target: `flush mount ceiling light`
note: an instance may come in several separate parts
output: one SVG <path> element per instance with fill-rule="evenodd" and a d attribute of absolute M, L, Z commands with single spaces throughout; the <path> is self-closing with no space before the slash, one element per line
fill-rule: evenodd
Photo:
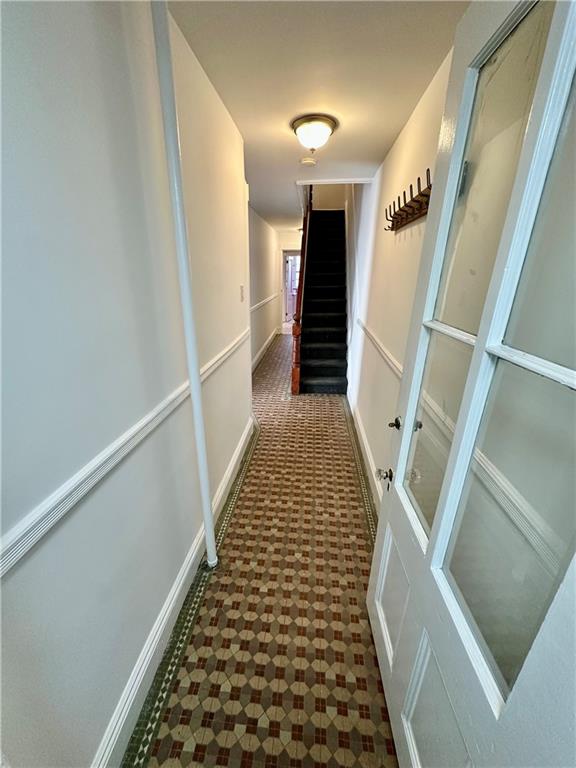
<path fill-rule="evenodd" d="M 338 122 L 334 117 L 324 114 L 309 114 L 298 117 L 291 122 L 291 127 L 301 144 L 312 153 L 317 149 L 325 145 L 332 134 L 338 126 Z"/>

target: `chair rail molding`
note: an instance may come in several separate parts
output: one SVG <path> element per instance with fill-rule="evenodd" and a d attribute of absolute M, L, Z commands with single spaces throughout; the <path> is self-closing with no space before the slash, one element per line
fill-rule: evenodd
<path fill-rule="evenodd" d="M 125 432 L 105 448 L 48 496 L 5 533 L 0 542 L 0 578 L 4 576 L 20 559 L 26 555 L 39 540 L 71 510 L 121 461 L 131 452 L 175 410 L 190 396 L 189 382 L 185 381 Z M 203 383 L 251 336 L 249 327 L 201 368 L 200 376 Z"/>
<path fill-rule="evenodd" d="M 207 379 L 250 337 L 250 328 L 248 327 L 223 349 L 219 352 L 210 360 L 201 367 L 200 372 L 200 378 L 202 383 Z"/>
<path fill-rule="evenodd" d="M 382 358 L 397 377 L 401 379 L 403 372 L 403 366 L 383 343 L 378 338 L 372 330 L 359 318 L 357 318 L 357 324 L 363 331 L 367 337 L 371 342 Z"/>
<path fill-rule="evenodd" d="M 250 312 L 254 312 L 263 306 L 277 298 L 279 296 L 279 292 L 277 292 L 260 301 L 254 305 L 250 307 Z"/>

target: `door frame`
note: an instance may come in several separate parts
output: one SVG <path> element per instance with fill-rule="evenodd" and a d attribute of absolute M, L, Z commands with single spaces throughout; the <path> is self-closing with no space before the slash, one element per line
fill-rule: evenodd
<path fill-rule="evenodd" d="M 283 316 L 282 323 L 291 323 L 294 321 L 290 318 L 287 319 L 289 285 L 288 284 L 288 267 L 287 269 L 288 260 L 292 257 L 301 256 L 300 251 L 293 249 L 282 249 L 282 292 L 283 300 L 282 304 L 283 308 Z"/>

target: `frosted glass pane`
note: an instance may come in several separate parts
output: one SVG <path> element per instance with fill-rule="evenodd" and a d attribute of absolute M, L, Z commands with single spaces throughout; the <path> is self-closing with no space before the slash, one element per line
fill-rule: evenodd
<path fill-rule="evenodd" d="M 455 530 L 447 558 L 449 570 L 506 684 L 513 685 L 574 551 L 576 536 L 576 499 L 574 469 L 576 458 L 576 394 L 568 388 L 504 361 L 499 361 L 481 425 L 459 509 L 459 526 Z"/>
<path fill-rule="evenodd" d="M 484 65 L 480 72 L 461 176 L 458 196 L 453 213 L 435 316 L 447 324 L 477 334 L 486 294 L 502 231 L 543 54 L 554 4 L 541 1 L 527 16 Z"/>
<path fill-rule="evenodd" d="M 576 368 L 576 167 L 576 96 L 573 84 L 572 92 L 540 204 L 505 339 L 506 344 L 570 368 Z"/>
<path fill-rule="evenodd" d="M 434 518 L 454 431 L 473 350 L 470 346 L 438 333 L 432 333 L 424 373 L 404 485 L 425 528 L 430 530 Z"/>

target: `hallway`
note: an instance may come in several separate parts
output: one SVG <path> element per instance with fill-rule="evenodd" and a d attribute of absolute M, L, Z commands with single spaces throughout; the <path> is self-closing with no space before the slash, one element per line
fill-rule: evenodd
<path fill-rule="evenodd" d="M 314 768 L 335 767 L 392 768 L 397 764 L 365 603 L 375 522 L 352 423 L 345 398 L 335 395 L 290 397 L 291 336 L 278 335 L 253 375 L 253 407 L 260 427 L 221 515 L 218 536 L 220 567 L 210 576 L 201 570 L 190 591 L 124 759 L 123 766 L 229 766 L 233 768 Z"/>

